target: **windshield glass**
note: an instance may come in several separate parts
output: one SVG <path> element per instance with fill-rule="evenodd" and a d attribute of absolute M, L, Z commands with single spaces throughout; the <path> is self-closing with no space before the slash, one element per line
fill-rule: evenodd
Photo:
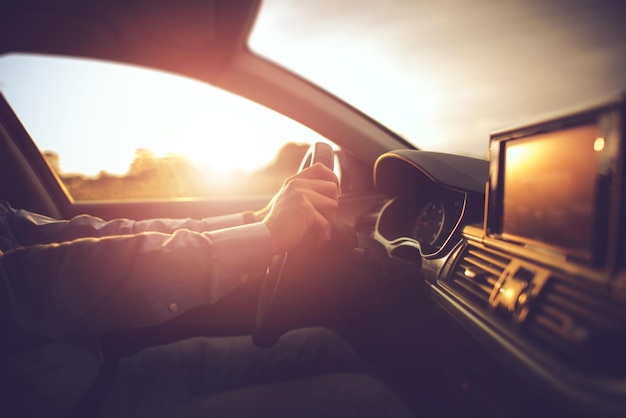
<path fill-rule="evenodd" d="M 532 0 L 455 0 L 435 1 L 351 0 L 319 0 L 311 3 L 294 0 L 264 0 L 250 42 L 254 51 L 300 74 L 357 107 L 422 149 L 486 157 L 489 134 L 495 130 L 533 121 L 546 115 L 574 109 L 615 95 L 626 87 L 626 2 L 619 0 L 580 0 L 558 1 Z"/>

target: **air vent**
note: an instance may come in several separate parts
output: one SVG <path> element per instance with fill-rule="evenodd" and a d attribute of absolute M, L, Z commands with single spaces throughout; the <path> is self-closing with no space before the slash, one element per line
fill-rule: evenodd
<path fill-rule="evenodd" d="M 470 242 L 462 250 L 458 262 L 448 280 L 448 284 L 457 291 L 458 294 L 478 302 L 484 307 L 489 306 L 489 297 L 500 276 L 510 261 L 510 258 L 498 252 L 489 249 L 476 247 Z"/>
<path fill-rule="evenodd" d="M 573 274 L 565 274 L 559 269 L 537 264 L 518 257 L 509 256 L 502 252 L 473 241 L 468 241 L 460 248 L 448 273 L 442 279 L 449 290 L 485 315 L 492 324 L 516 339 L 521 337 L 527 347 L 534 347 L 551 354 L 554 361 L 567 363 L 582 371 L 603 377 L 626 377 L 626 363 L 623 358 L 626 351 L 626 302 L 613 297 L 609 284 L 601 284 Z"/>
<path fill-rule="evenodd" d="M 558 276 L 552 275 L 540 295 L 534 303 L 526 324 L 526 331 L 539 342 L 556 352 L 560 356 L 576 363 L 583 368 L 613 375 L 617 374 L 622 375 L 626 374 L 626 363 L 622 360 L 626 349 L 626 304 L 613 300 L 608 291 L 603 288 L 594 287 L 581 280 L 577 281 Z"/>

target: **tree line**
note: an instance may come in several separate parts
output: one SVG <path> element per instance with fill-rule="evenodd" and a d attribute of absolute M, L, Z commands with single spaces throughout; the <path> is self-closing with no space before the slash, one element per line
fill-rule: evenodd
<path fill-rule="evenodd" d="M 45 151 L 44 156 L 74 200 L 114 200 L 192 198 L 213 198 L 256 197 L 270 196 L 278 190 L 286 177 L 295 173 L 308 147 L 307 144 L 288 143 L 279 150 L 276 156 L 267 166 L 250 173 L 239 172 L 225 174 L 212 171 L 208 168 L 195 165 L 184 155 L 170 154 L 163 157 L 156 157 L 154 153 L 146 149 L 138 149 L 127 172 L 121 176 L 102 171 L 98 175 L 91 177 L 82 174 L 66 173 L 61 169 L 60 158 L 54 151 Z"/>

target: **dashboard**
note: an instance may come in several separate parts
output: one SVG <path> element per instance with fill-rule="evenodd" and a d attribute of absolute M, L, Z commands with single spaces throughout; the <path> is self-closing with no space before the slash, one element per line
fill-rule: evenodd
<path fill-rule="evenodd" d="M 476 159 L 423 151 L 396 151 L 384 155 L 378 160 L 376 181 L 379 188 L 392 196 L 380 211 L 373 237 L 386 248 L 388 256 L 420 262 L 424 259 L 434 260 L 451 251 L 461 238 L 463 226 L 482 221 L 484 206 L 484 183 L 487 179 L 488 165 L 486 161 Z M 465 173 L 455 179 L 446 175 L 451 170 L 458 171 L 460 164 Z"/>
<path fill-rule="evenodd" d="M 435 256 L 449 243 L 463 220 L 466 206 L 465 194 L 458 191 L 434 186 L 423 188 L 416 193 L 410 193 L 402 194 L 391 200 L 384 206 L 376 228 L 378 242 L 384 242 L 389 251 L 389 255 L 416 259 Z"/>
<path fill-rule="evenodd" d="M 375 166 L 376 187 L 390 198 L 379 213 L 373 236 L 390 257 L 413 261 L 419 265 L 415 279 L 423 281 L 433 302 L 458 326 L 457 330 L 471 343 L 460 353 L 473 359 L 453 368 L 468 370 L 463 384 L 482 388 L 479 392 L 486 394 L 485 406 L 497 410 L 483 416 L 585 416 L 626 417 L 626 242 L 626 112 L 626 98 L 603 106 L 491 135 L 489 162 L 465 157 L 420 151 L 394 151 L 381 156 Z"/>

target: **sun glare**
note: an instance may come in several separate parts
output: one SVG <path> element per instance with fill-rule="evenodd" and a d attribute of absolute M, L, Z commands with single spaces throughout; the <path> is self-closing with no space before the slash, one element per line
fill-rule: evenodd
<path fill-rule="evenodd" d="M 92 176 L 104 172 L 121 175 L 127 173 L 138 149 L 149 150 L 157 159 L 169 155 L 182 155 L 199 167 L 210 171 L 224 173 L 248 173 L 269 164 L 283 145 L 289 142 L 308 143 L 324 139 L 313 131 L 284 116 L 250 101 L 203 83 L 170 74 L 131 66 L 85 60 L 19 54 L 0 58 L 0 81 L 3 93 L 8 99 L 40 149 L 57 153 L 61 171 Z M 54 103 L 47 102 L 41 98 L 54 98 Z"/>
<path fill-rule="evenodd" d="M 446 97 L 442 95 L 435 78 L 408 68 L 391 52 L 388 39 L 379 32 L 379 28 L 373 27 L 371 31 L 330 19 L 319 22 L 307 19 L 295 2 L 289 6 L 265 1 L 249 42 L 252 49 L 312 80 L 370 115 L 375 115 L 376 119 L 408 138 L 420 138 L 420 146 L 428 148 L 440 145 L 439 130 L 434 128 L 444 106 Z M 295 31 L 292 26 L 294 21 L 302 24 L 302 30 Z M 320 29 L 310 30 L 322 25 Z"/>

